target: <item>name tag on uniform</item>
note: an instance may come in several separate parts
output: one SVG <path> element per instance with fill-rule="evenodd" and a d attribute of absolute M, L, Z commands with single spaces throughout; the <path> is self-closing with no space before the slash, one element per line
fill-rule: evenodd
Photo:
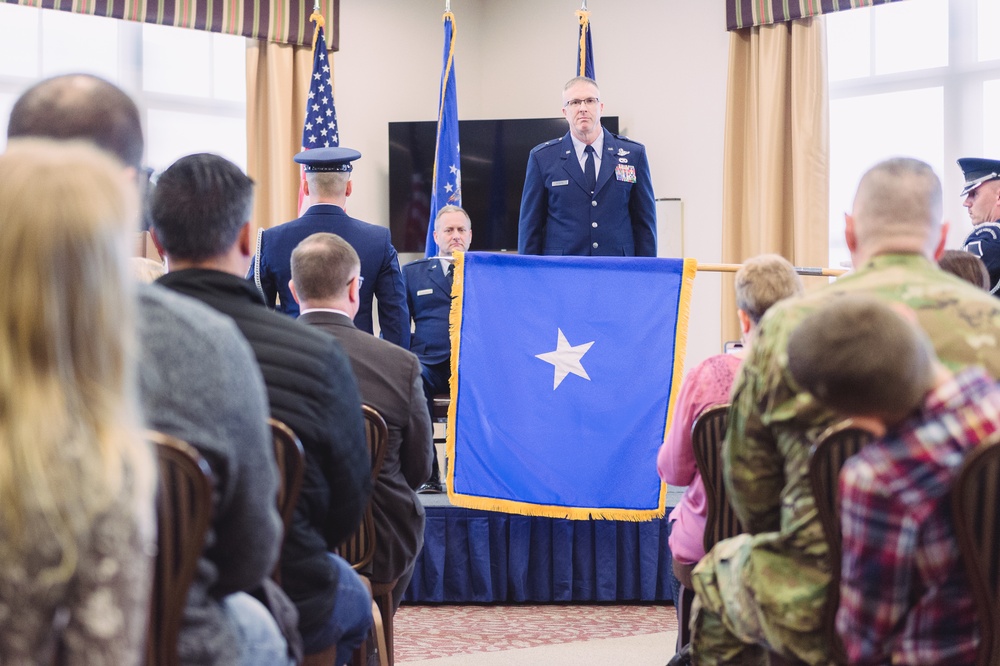
<path fill-rule="evenodd" d="M 615 168 L 615 176 L 618 181 L 633 183 L 636 183 L 636 174 L 634 165 L 619 164 Z"/>
<path fill-rule="evenodd" d="M 433 294 L 433 289 L 424 289 L 422 290 L 418 290 L 417 292 L 417 296 L 421 296 Z"/>
<path fill-rule="evenodd" d="M 554 187 L 560 186 L 564 186 L 569 184 L 569 180 L 563 180 L 559 181 L 552 181 L 551 186 Z"/>

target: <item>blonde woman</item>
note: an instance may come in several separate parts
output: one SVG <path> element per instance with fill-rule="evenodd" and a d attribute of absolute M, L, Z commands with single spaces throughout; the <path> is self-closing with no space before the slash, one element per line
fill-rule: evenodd
<path fill-rule="evenodd" d="M 133 373 L 133 298 L 127 253 L 137 203 L 119 164 L 93 148 L 76 144 L 24 139 L 12 141 L 0 160 L 0 305 L 0 664 L 50 664 L 57 649 L 68 664 L 139 664 L 142 653 L 148 608 L 153 529 L 153 459 L 139 432 Z"/>

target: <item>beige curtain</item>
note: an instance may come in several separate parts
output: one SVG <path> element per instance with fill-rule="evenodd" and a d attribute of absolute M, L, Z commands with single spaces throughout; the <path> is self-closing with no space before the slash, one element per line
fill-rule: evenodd
<path fill-rule="evenodd" d="M 828 258 L 828 197 L 829 146 L 825 27 L 821 16 L 730 32 L 730 52 L 723 182 L 723 261 L 737 263 L 753 255 L 769 252 L 781 254 L 797 266 L 826 266 Z M 723 340 L 739 339 L 732 274 L 723 276 Z M 807 278 L 806 287 L 811 289 L 816 281 L 824 278 Z"/>
<path fill-rule="evenodd" d="M 247 129 L 248 173 L 255 180 L 254 235 L 258 227 L 268 228 L 297 217 L 300 170 L 291 158 L 301 150 L 301 136 L 312 66 L 312 49 L 307 46 L 295 46 L 263 41 L 251 41 L 247 53 Z"/>

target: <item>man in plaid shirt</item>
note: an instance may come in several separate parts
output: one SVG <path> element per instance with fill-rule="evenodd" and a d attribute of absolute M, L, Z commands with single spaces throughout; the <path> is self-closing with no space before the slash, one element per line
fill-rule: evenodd
<path fill-rule="evenodd" d="M 880 437 L 846 462 L 840 477 L 842 528 L 842 575 L 837 626 L 850 664 L 975 664 L 979 639 L 977 621 L 965 571 L 961 563 L 948 500 L 950 488 L 966 453 L 986 439 L 995 441 L 1000 428 L 1000 390 L 981 367 L 970 367 L 954 375 L 938 362 L 924 333 L 874 297 L 854 295 L 838 299 L 804 320 L 788 339 L 788 368 L 793 378 L 819 402 L 840 414 L 851 417 Z"/>

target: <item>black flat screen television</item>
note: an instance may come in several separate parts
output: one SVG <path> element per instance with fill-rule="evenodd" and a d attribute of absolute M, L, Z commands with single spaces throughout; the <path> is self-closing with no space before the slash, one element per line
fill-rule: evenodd
<path fill-rule="evenodd" d="M 540 119 L 469 120 L 459 121 L 462 180 L 462 204 L 471 217 L 473 231 L 472 250 L 516 252 L 518 218 L 528 154 L 533 147 L 548 140 L 563 136 L 569 130 L 565 118 Z M 424 253 L 429 214 L 436 130 L 435 121 L 389 122 L 389 166 L 390 226 L 392 241 L 398 252 Z M 612 132 L 618 133 L 618 116 L 602 117 L 602 125 Z"/>

